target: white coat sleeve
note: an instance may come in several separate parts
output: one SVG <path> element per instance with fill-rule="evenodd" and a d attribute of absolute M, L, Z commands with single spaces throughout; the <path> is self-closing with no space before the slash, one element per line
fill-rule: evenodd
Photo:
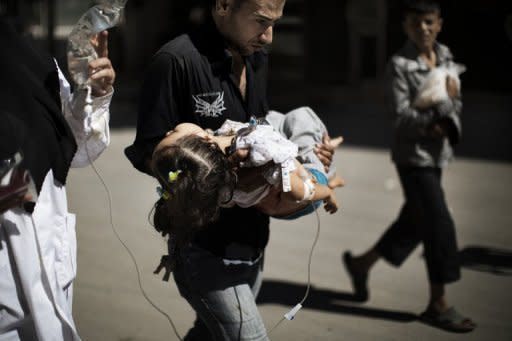
<path fill-rule="evenodd" d="M 110 114 L 109 110 L 110 104 L 113 94 L 113 90 L 109 93 L 101 97 L 93 97 L 92 112 L 89 116 L 84 112 L 86 91 L 77 91 L 71 93 L 69 83 L 58 66 L 57 66 L 59 74 L 60 95 L 63 113 L 74 135 L 77 145 L 77 151 L 72 162 L 71 167 L 84 167 L 88 165 L 97 158 L 106 148 L 110 142 L 109 120 Z"/>

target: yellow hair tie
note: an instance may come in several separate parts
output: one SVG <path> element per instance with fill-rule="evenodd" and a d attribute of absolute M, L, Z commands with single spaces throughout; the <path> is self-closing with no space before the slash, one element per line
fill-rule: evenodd
<path fill-rule="evenodd" d="M 178 178 L 179 174 L 183 172 L 180 170 L 176 170 L 178 171 L 170 171 L 168 175 L 168 179 L 170 183 L 171 183 L 175 182 Z"/>
<path fill-rule="evenodd" d="M 160 197 L 165 200 L 168 200 L 170 196 L 169 192 L 165 190 L 160 186 L 159 185 L 156 189 L 157 192 Z"/>

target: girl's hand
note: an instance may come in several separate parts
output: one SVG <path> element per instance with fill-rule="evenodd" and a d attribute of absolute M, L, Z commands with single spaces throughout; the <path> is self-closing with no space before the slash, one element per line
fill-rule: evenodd
<path fill-rule="evenodd" d="M 324 208 L 327 212 L 331 214 L 335 213 L 338 209 L 338 205 L 334 191 L 331 190 L 330 194 L 328 198 L 324 200 Z"/>

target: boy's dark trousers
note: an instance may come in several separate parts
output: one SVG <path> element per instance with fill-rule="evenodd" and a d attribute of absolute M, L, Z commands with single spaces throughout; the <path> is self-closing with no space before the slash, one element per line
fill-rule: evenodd
<path fill-rule="evenodd" d="M 405 202 L 397 219 L 383 235 L 376 245 L 377 250 L 384 259 L 396 266 L 400 266 L 421 241 L 423 244 L 429 279 L 430 283 L 443 284 L 453 282 L 460 278 L 460 270 L 456 237 L 454 224 L 447 206 L 443 190 L 441 186 L 441 178 L 442 172 L 440 168 L 426 167 L 409 167 L 397 166 L 400 179 L 405 198 Z"/>

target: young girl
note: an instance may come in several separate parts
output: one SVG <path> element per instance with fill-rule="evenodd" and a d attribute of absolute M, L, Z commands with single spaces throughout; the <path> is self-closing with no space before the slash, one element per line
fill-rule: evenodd
<path fill-rule="evenodd" d="M 338 207 L 333 188 L 342 185 L 341 179 L 335 176 L 329 188 L 326 175 L 314 168 L 307 170 L 296 159 L 299 149 L 296 145 L 286 139 L 267 124 L 245 124 L 228 121 L 217 131 L 227 135 L 215 135 L 209 134 L 197 125 L 189 123 L 178 124 L 157 146 L 153 156 L 152 169 L 161 186 L 161 198 L 155 206 L 154 227 L 164 234 L 172 232 L 178 240 L 190 238 L 194 230 L 202 227 L 216 218 L 221 207 L 228 207 L 236 204 L 243 207 L 255 206 L 270 216 L 292 219 L 311 212 L 324 201 L 326 212 L 335 213 Z M 241 166 L 235 161 L 245 158 Z"/>

